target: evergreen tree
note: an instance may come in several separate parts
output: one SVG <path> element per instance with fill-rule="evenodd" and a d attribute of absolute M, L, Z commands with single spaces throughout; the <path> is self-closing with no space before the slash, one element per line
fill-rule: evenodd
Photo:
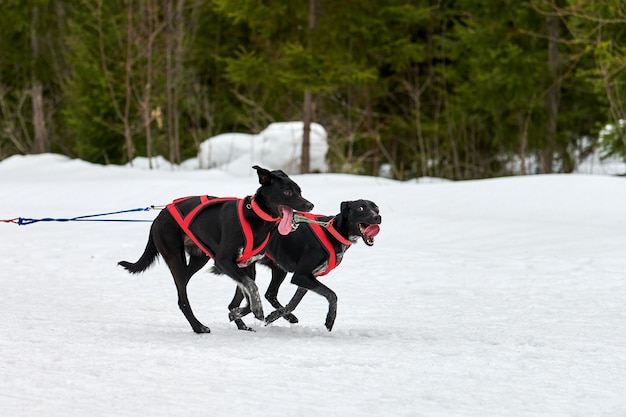
<path fill-rule="evenodd" d="M 329 163 L 334 171 L 376 174 L 381 163 L 390 163 L 394 177 L 433 176 L 462 179 L 537 172 L 570 172 L 592 149 L 599 129 L 608 122 L 621 127 L 625 116 L 622 91 L 626 76 L 623 68 L 626 6 L 621 1 L 567 0 L 412 0 L 311 0 L 307 2 L 275 0 L 81 0 L 70 4 L 63 0 L 5 0 L 0 5 L 0 159 L 14 153 L 56 151 L 102 163 L 124 163 L 139 155 L 167 155 L 173 163 L 194 156 L 201 141 L 218 133 L 241 130 L 258 132 L 274 120 L 314 120 L 327 127 L 331 148 Z M 604 139 L 607 153 L 623 154 L 626 147 L 622 128 Z"/>
<path fill-rule="evenodd" d="M 594 65 L 588 65 L 583 71 L 579 70 L 581 76 L 578 80 L 596 88 L 595 100 L 602 101 L 600 108 L 609 110 L 606 114 L 600 114 L 587 122 L 594 123 L 599 128 L 608 123 L 614 128 L 605 133 L 601 144 L 605 156 L 620 155 L 626 160 L 626 132 L 623 127 L 626 119 L 626 104 L 623 93 L 626 83 L 626 71 L 623 63 L 626 61 L 626 4 L 619 0 L 609 0 L 601 2 L 589 0 L 557 4 L 536 0 L 536 8 L 542 13 L 555 15 L 565 22 L 576 43 L 585 46 L 586 55 L 591 56 Z"/>

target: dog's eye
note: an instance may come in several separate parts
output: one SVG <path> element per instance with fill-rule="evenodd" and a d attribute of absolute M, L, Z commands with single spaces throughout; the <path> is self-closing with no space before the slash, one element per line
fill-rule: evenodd
<path fill-rule="evenodd" d="M 289 197 L 293 195 L 293 192 L 290 190 L 284 190 L 284 195 L 289 196 Z"/>
<path fill-rule="evenodd" d="M 356 209 L 361 212 L 364 211 L 364 207 L 362 206 L 360 206 Z"/>

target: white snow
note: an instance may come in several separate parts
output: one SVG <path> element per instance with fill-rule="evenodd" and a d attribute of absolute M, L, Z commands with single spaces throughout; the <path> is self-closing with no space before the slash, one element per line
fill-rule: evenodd
<path fill-rule="evenodd" d="M 273 123 L 256 135 L 240 133 L 225 133 L 208 139 L 201 144 L 200 153 L 196 167 L 207 168 L 219 168 L 224 171 L 235 175 L 242 174 L 248 176 L 250 166 L 257 164 L 270 169 L 281 169 L 288 174 L 300 173 L 301 154 L 303 131 L 303 122 L 287 122 Z M 310 134 L 310 167 L 312 172 L 327 172 L 328 168 L 325 162 L 326 154 L 328 150 L 327 135 L 326 131 L 320 124 L 312 123 Z"/>
<path fill-rule="evenodd" d="M 373 248 L 360 243 L 348 251 L 341 266 L 321 280 L 335 290 L 339 299 L 338 316 L 332 333 L 324 329 L 327 301 L 314 294 L 307 295 L 295 313 L 301 322 L 293 326 L 282 320 L 268 327 L 248 317 L 256 332 L 241 332 L 227 319 L 227 307 L 235 287 L 231 279 L 200 272 L 189 283 L 190 300 L 198 318 L 212 329 L 212 334 L 195 335 L 177 307 L 174 283 L 163 261 L 140 276 L 131 276 L 115 264 L 120 260 L 136 261 L 144 249 L 150 223 L 40 223 L 24 226 L 0 223 L 0 412 L 1 416 L 154 416 L 477 416 L 626 416 L 626 232 L 626 178 L 595 175 L 550 175 L 461 182 L 421 183 L 331 174 L 293 175 L 317 213 L 336 214 L 342 200 L 369 198 L 379 205 L 384 222 Z M 16 217 L 70 217 L 167 203 L 175 198 L 195 194 L 246 196 L 259 188 L 253 172 L 244 177 L 218 170 L 170 171 L 94 165 L 56 155 L 16 156 L 0 162 L 1 220 Z M 270 281 L 267 269 L 259 268 L 258 283 L 262 294 Z M 284 303 L 294 293 L 295 287 L 286 281 L 279 296 Z M 154 211 L 116 216 L 120 218 L 152 219 Z M 265 303 L 265 314 L 273 310 Z"/>

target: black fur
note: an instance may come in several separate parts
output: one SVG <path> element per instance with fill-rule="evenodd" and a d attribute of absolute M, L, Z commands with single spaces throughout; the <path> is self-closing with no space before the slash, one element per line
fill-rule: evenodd
<path fill-rule="evenodd" d="M 163 210 L 155 219 L 152 225 L 145 251 L 136 263 L 122 261 L 118 263 L 131 273 L 138 273 L 146 270 L 155 260 L 159 254 L 163 257 L 173 276 L 178 292 L 178 305 L 196 333 L 207 333 L 211 330 L 196 319 L 192 311 L 187 294 L 187 285 L 191 277 L 207 263 L 209 259 L 186 235 L 168 210 Z M 216 267 L 235 280 L 240 288 L 244 291 L 255 317 L 264 321 L 262 304 L 254 278 L 254 265 L 239 266 L 236 261 L 240 254 L 243 246 L 243 235 L 238 217 L 236 201 L 230 201 L 205 208 L 195 217 L 194 224 L 197 236 L 215 255 L 214 260 Z M 254 197 L 260 208 L 267 213 L 278 218 L 281 214 L 280 206 L 286 206 L 296 210 L 310 211 L 314 205 L 302 197 L 300 187 L 282 171 L 271 171 L 255 166 L 261 186 Z M 255 247 L 262 243 L 268 232 L 276 228 L 276 223 L 262 220 L 252 210 L 248 209 L 243 211 L 245 218 L 249 221 L 253 231 Z M 189 199 L 179 204 L 195 204 L 195 199 Z M 189 261 L 185 260 L 188 253 Z"/>
<path fill-rule="evenodd" d="M 265 297 L 276 310 L 265 318 L 268 324 L 282 317 L 293 323 L 299 322 L 292 313 L 308 290 L 312 291 L 326 298 L 329 304 L 325 325 L 328 330 L 332 329 L 336 317 L 337 297 L 332 290 L 320 282 L 314 274 L 325 266 L 329 259 L 329 255 L 312 230 L 310 225 L 303 223 L 293 232 L 285 236 L 272 232 L 266 251 L 266 257 L 259 261 L 272 269 L 272 278 Z M 382 219 L 376 204 L 368 200 L 358 200 L 341 202 L 341 212 L 334 216 L 334 228 L 345 238 L 354 243 L 360 238 L 369 246 L 373 245 L 373 241 L 362 234 L 362 226 L 381 223 Z M 249 307 L 238 307 L 243 299 L 243 295 L 238 288 L 229 307 L 231 311 L 230 317 L 240 329 L 248 329 L 240 318 L 250 312 Z M 278 291 L 288 272 L 293 272 L 291 282 L 299 287 L 293 297 L 286 306 L 282 307 L 277 298 Z M 342 244 L 331 237 L 338 259 L 342 257 L 350 246 Z M 332 217 L 327 217 L 320 220 L 329 221 Z"/>

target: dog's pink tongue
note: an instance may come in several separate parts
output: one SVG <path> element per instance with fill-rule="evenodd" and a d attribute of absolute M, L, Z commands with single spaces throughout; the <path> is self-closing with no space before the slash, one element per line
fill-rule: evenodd
<path fill-rule="evenodd" d="M 293 210 L 289 207 L 281 206 L 282 213 L 282 217 L 278 227 L 278 230 L 281 235 L 285 235 L 289 234 L 292 230 L 293 218 Z"/>
<path fill-rule="evenodd" d="M 380 230 L 380 226 L 376 224 L 370 224 L 363 232 L 364 235 L 369 238 L 373 238 L 378 234 Z"/>

